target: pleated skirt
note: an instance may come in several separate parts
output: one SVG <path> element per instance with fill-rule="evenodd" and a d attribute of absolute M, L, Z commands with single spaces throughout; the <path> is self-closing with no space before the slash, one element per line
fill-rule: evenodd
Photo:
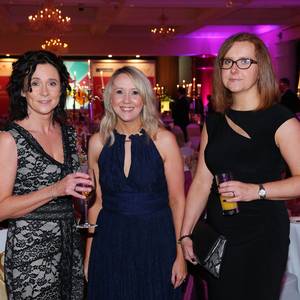
<path fill-rule="evenodd" d="M 172 267 L 176 256 L 176 243 L 174 230 L 170 208 L 168 207 L 157 212 L 140 215 L 125 215 L 105 210 L 101 210 L 98 218 L 96 231 L 93 240 L 89 266 L 88 295 L 88 300 L 180 300 L 182 295 L 181 288 L 174 289 L 171 280 Z"/>

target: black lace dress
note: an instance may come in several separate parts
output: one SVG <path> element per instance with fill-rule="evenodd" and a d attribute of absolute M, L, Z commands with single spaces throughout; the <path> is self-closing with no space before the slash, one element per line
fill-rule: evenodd
<path fill-rule="evenodd" d="M 5 262 L 5 270 L 6 282 L 9 300 L 30 299 L 72 300 L 83 299 L 83 280 L 82 253 L 80 236 L 74 226 L 75 222 L 71 197 L 58 197 L 25 216 L 9 220 Z M 26 194 L 52 184 L 78 169 L 79 165 L 78 157 L 76 153 L 75 132 L 70 126 L 62 126 L 62 131 L 64 151 L 64 164 L 59 163 L 46 153 L 30 133 L 16 123 L 11 123 L 8 130 L 15 140 L 17 146 L 18 164 L 13 194 L 20 195 Z"/>

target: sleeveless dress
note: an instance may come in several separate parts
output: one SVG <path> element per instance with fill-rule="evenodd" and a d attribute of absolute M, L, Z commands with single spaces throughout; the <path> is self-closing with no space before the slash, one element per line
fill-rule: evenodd
<path fill-rule="evenodd" d="M 221 270 L 221 276 L 219 280 L 208 276 L 209 300 L 279 300 L 282 277 L 285 271 L 289 244 L 289 220 L 284 201 L 264 200 L 259 199 L 249 202 L 238 202 L 240 214 L 232 216 L 223 216 L 216 184 L 214 179 L 207 205 L 207 216 L 209 224 L 228 238 L 228 245 L 225 251 L 224 263 Z M 243 182 L 256 184 L 280 180 L 283 176 L 286 166 L 274 138 L 276 131 L 284 122 L 293 117 L 291 113 L 280 105 L 275 105 L 270 108 L 260 111 L 239 111 L 229 110 L 225 113 L 231 120 L 245 131 L 249 137 L 244 137 L 233 130 L 228 124 L 223 114 L 213 114 L 207 119 L 208 142 L 205 152 L 205 161 L 212 174 L 231 171 L 235 179 Z"/>
<path fill-rule="evenodd" d="M 5 257 L 5 275 L 9 300 L 27 300 L 31 299 L 52 300 L 83 300 L 83 267 L 81 241 L 79 234 L 74 226 L 75 222 L 71 197 L 66 196 L 57 198 L 22 217 L 9 220 Z M 18 195 L 26 194 L 52 184 L 79 168 L 79 161 L 76 153 L 75 132 L 70 126 L 62 126 L 62 133 L 64 152 L 64 164 L 59 163 L 46 153 L 31 134 L 22 127 L 15 123 L 11 123 L 8 130 L 15 140 L 17 146 L 18 164 L 13 194 Z"/>
<path fill-rule="evenodd" d="M 163 161 L 154 143 L 147 135 L 143 129 L 140 134 L 130 136 L 131 142 L 131 165 L 128 177 L 124 175 L 125 141 L 125 136 L 114 131 L 115 141 L 113 145 L 106 144 L 103 148 L 98 161 L 99 165 L 103 207 L 99 214 L 97 222 L 98 226 L 94 235 L 89 266 L 88 295 L 88 300 L 181 300 L 181 288 L 174 289 L 171 283 L 171 274 L 172 266 L 176 256 L 176 241 L 171 212 L 168 202 L 168 193 Z"/>

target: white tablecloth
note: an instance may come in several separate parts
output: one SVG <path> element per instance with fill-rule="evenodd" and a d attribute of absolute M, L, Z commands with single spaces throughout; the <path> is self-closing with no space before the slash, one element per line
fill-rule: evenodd
<path fill-rule="evenodd" d="M 0 229 L 0 253 L 4 251 L 5 250 L 5 246 L 7 233 L 7 229 Z"/>
<path fill-rule="evenodd" d="M 297 276 L 298 284 L 298 290 L 300 293 L 300 217 L 298 221 L 295 220 L 297 219 L 291 220 L 290 227 L 290 242 L 288 259 L 287 266 L 287 270 L 288 272 L 296 275 Z"/>
<path fill-rule="evenodd" d="M 7 233 L 7 229 L 0 229 L 0 259 L 1 257 L 0 266 L 0 299 L 3 300 L 7 300 L 7 296 L 6 291 L 4 279 L 4 270 L 3 266 L 4 262 L 4 254 L 6 239 Z"/>

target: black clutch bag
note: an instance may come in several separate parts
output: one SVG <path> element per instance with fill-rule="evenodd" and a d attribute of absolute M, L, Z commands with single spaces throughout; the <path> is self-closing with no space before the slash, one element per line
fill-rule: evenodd
<path fill-rule="evenodd" d="M 199 220 L 193 230 L 191 237 L 193 241 L 193 248 L 194 252 L 197 257 L 197 262 L 216 278 L 220 277 L 221 266 L 227 241 L 225 237 L 219 234 L 210 226 L 202 220 Z"/>

